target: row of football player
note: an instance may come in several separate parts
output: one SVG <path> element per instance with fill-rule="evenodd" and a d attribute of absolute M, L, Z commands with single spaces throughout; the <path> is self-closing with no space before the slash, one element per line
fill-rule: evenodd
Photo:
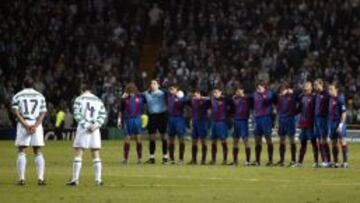
<path fill-rule="evenodd" d="M 128 85 L 123 100 L 122 110 L 119 116 L 119 127 L 124 127 L 127 134 L 124 145 L 125 163 L 127 163 L 131 137 L 137 137 L 137 151 L 140 164 L 142 151 L 141 138 L 141 121 L 140 117 L 143 106 L 147 102 L 149 121 L 148 129 L 150 134 L 150 158 L 146 163 L 155 163 L 155 134 L 158 130 L 162 136 L 163 150 L 163 162 L 174 164 L 175 137 L 179 136 L 180 146 L 180 159 L 179 163 L 183 163 L 185 147 L 183 136 L 185 132 L 183 109 L 186 103 L 191 104 L 193 120 L 193 129 L 192 164 L 196 164 L 197 141 L 202 140 L 202 164 L 206 159 L 206 145 L 204 137 L 206 133 L 206 113 L 207 109 L 212 109 L 212 157 L 211 164 L 216 164 L 217 140 L 221 140 L 224 154 L 223 164 L 227 162 L 227 127 L 226 123 L 227 109 L 229 105 L 233 106 L 235 131 L 234 136 L 234 165 L 238 163 L 237 156 L 239 139 L 242 138 L 245 144 L 246 160 L 245 164 L 250 166 L 250 148 L 247 141 L 248 129 L 247 122 L 250 108 L 254 111 L 255 121 L 255 148 L 256 160 L 253 165 L 260 165 L 261 140 L 264 135 L 267 141 L 269 161 L 266 165 L 272 166 L 273 145 L 271 139 L 272 122 L 270 114 L 273 104 L 277 104 L 279 119 L 279 133 L 281 138 L 280 149 L 281 158 L 279 165 L 284 165 L 285 143 L 286 134 L 290 138 L 292 157 L 291 166 L 298 166 L 302 164 L 306 149 L 307 140 L 310 139 L 314 149 L 314 166 L 318 166 L 319 145 L 325 167 L 330 161 L 329 145 L 326 140 L 329 129 L 333 144 L 334 165 L 337 166 L 338 142 L 342 145 L 344 157 L 343 167 L 347 167 L 347 142 L 343 139 L 346 135 L 344 98 L 338 92 L 336 84 L 329 84 L 329 91 L 318 91 L 317 95 L 312 95 L 312 83 L 305 83 L 303 94 L 298 96 L 285 84 L 280 88 L 280 92 L 277 96 L 261 82 L 257 84 L 256 92 L 250 96 L 246 96 L 242 88 L 238 89 L 235 96 L 229 100 L 224 97 L 220 89 L 214 88 L 211 97 L 202 97 L 199 91 L 195 91 L 194 95 L 187 99 L 178 94 L 177 86 L 171 86 L 168 91 L 160 90 L 158 81 L 152 80 L 150 90 L 140 94 L 132 83 Z M 18 185 L 25 185 L 26 154 L 25 149 L 29 146 L 33 147 L 39 185 L 45 185 L 44 175 L 45 167 L 45 161 L 40 148 L 44 146 L 42 122 L 46 112 L 46 104 L 44 96 L 32 88 L 34 82 L 30 79 L 25 79 L 24 84 L 25 89 L 13 96 L 12 106 L 14 113 L 18 119 L 17 132 L 15 144 L 18 148 L 17 168 L 19 176 Z M 74 117 L 78 124 L 76 135 L 73 146 L 75 150 L 72 179 L 67 185 L 78 186 L 82 162 L 82 157 L 84 149 L 91 149 L 94 165 L 96 185 L 103 185 L 101 177 L 102 165 L 100 157 L 101 139 L 99 128 L 103 125 L 106 117 L 106 112 L 103 102 L 91 92 L 91 84 L 85 82 L 82 86 L 83 93 L 74 102 Z M 295 161 L 296 148 L 293 138 L 295 127 L 293 115 L 300 113 L 299 126 L 302 130 L 300 155 L 297 165 Z M 315 86 L 321 86 L 322 82 L 318 80 Z M 168 133 L 168 141 L 164 136 L 166 129 Z M 168 149 L 170 157 L 169 163 L 167 155 Z M 318 146 L 317 140 L 321 140 Z"/>
<path fill-rule="evenodd" d="M 207 148 L 206 140 L 207 130 L 207 111 L 211 108 L 211 159 L 210 164 L 216 164 L 217 150 L 217 141 L 220 140 L 222 146 L 223 156 L 222 164 L 226 165 L 228 160 L 227 127 L 226 120 L 231 113 L 234 125 L 233 142 L 233 161 L 230 165 L 238 165 L 239 141 L 243 140 L 246 156 L 245 165 L 260 166 L 262 146 L 262 138 L 265 137 L 267 145 L 268 159 L 266 166 L 272 166 L 274 149 L 271 136 L 272 132 L 272 115 L 274 106 L 278 116 L 278 133 L 280 137 L 280 160 L 275 165 L 285 166 L 286 137 L 289 139 L 291 155 L 290 167 L 298 167 L 302 166 L 307 147 L 308 140 L 310 140 L 313 148 L 314 162 L 313 167 L 341 167 L 338 163 L 339 144 L 343 153 L 343 160 L 342 167 L 347 167 L 348 147 L 346 140 L 346 127 L 345 120 L 346 116 L 345 97 L 340 93 L 336 83 L 329 83 L 326 89 L 322 80 L 318 78 L 314 83 L 306 82 L 302 90 L 296 94 L 287 82 L 281 84 L 276 94 L 260 81 L 256 86 L 256 92 L 246 95 L 242 87 L 237 88 L 236 93 L 230 98 L 223 96 L 220 88 L 214 88 L 210 96 L 204 96 L 196 89 L 190 97 L 185 97 L 176 85 L 172 85 L 166 90 L 160 90 L 158 81 L 153 80 L 149 90 L 141 94 L 133 83 L 126 86 L 118 119 L 118 128 L 124 128 L 127 135 L 124 144 L 124 164 L 128 164 L 131 137 L 136 139 L 137 162 L 141 163 L 142 154 L 141 133 L 141 115 L 146 102 L 148 106 L 154 105 L 150 97 L 155 95 L 163 100 L 157 100 L 157 104 L 166 106 L 167 116 L 161 115 L 161 113 L 152 113 L 148 108 L 149 120 L 148 128 L 150 136 L 150 158 L 146 163 L 155 163 L 154 153 L 155 149 L 155 132 L 159 131 L 163 141 L 163 163 L 175 164 L 175 138 L 178 137 L 179 145 L 179 164 L 184 164 L 185 141 L 184 143 L 185 125 L 183 114 L 185 106 L 191 107 L 192 117 L 192 157 L 189 164 L 197 164 L 198 141 L 202 146 L 201 164 L 206 164 Z M 251 150 L 248 140 L 249 133 L 248 126 L 250 111 L 253 113 L 255 125 L 254 133 L 255 139 L 255 161 L 250 163 Z M 300 138 L 301 142 L 299 156 L 296 161 L 296 146 L 294 138 L 296 128 L 295 115 L 299 115 L 299 121 L 298 126 L 301 130 Z M 333 163 L 332 163 L 328 136 L 332 142 Z M 319 154 L 320 154 L 323 162 L 319 164 Z M 168 135 L 167 141 L 164 135 L 166 130 Z M 170 158 L 168 161 L 167 150 Z"/>

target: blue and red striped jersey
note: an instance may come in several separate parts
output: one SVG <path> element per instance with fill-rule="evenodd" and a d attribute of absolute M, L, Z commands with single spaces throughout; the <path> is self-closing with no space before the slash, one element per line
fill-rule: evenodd
<path fill-rule="evenodd" d="M 299 123 L 299 127 L 302 128 L 311 128 L 313 127 L 314 119 L 315 100 L 315 99 L 314 95 L 310 94 L 306 95 L 305 94 L 299 97 L 299 106 L 298 111 L 300 114 Z"/>
<path fill-rule="evenodd" d="M 183 116 L 183 111 L 185 103 L 185 101 L 184 97 L 180 98 L 178 96 L 171 94 L 170 93 L 167 97 L 167 109 L 170 117 L 171 116 Z"/>
<path fill-rule="evenodd" d="M 251 105 L 251 100 L 250 98 L 246 96 L 242 97 L 237 96 L 233 96 L 231 100 L 234 117 L 235 120 L 247 120 L 249 117 Z"/>
<path fill-rule="evenodd" d="M 121 111 L 122 113 L 123 111 L 123 118 L 127 119 L 128 118 L 133 118 L 140 117 L 143 112 L 143 108 L 145 103 L 145 98 L 144 96 L 140 94 L 135 94 L 137 95 L 130 95 L 122 100 Z"/>
<path fill-rule="evenodd" d="M 296 113 L 296 98 L 295 94 L 287 94 L 283 95 L 279 95 L 277 98 L 277 106 L 276 104 L 277 110 L 277 114 L 280 116 L 278 117 L 283 117 L 294 116 Z"/>
<path fill-rule="evenodd" d="M 273 108 L 272 106 L 274 102 L 275 98 L 274 94 L 271 90 L 267 90 L 262 93 L 260 93 L 256 91 L 253 96 L 254 104 L 254 115 L 255 117 L 259 117 L 271 115 Z"/>
<path fill-rule="evenodd" d="M 341 114 L 344 112 L 346 112 L 346 108 L 345 99 L 344 95 L 340 95 L 336 97 L 331 96 L 329 102 L 329 109 L 328 107 L 329 115 L 329 119 L 332 121 L 340 122 L 341 118 Z"/>
<path fill-rule="evenodd" d="M 227 99 L 224 97 L 217 98 L 213 97 L 211 97 L 211 102 L 212 116 L 212 120 L 215 121 L 225 121 L 227 117 Z"/>
<path fill-rule="evenodd" d="M 328 109 L 329 95 L 327 91 L 323 91 L 321 92 L 316 94 L 315 97 L 315 116 L 318 117 L 327 117 L 328 113 Z"/>
<path fill-rule="evenodd" d="M 192 115 L 192 119 L 195 120 L 206 120 L 207 116 L 207 111 L 209 107 L 210 101 L 205 99 L 203 99 L 191 98 L 190 102 Z"/>

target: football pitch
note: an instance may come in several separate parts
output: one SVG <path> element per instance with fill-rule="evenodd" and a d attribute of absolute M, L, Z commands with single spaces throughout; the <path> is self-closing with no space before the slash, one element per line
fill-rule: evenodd
<path fill-rule="evenodd" d="M 134 142 L 131 147 L 131 161 L 129 165 L 125 166 L 121 164 L 123 154 L 121 141 L 112 140 L 103 142 L 102 154 L 104 187 L 96 187 L 94 181 L 94 174 L 90 154 L 86 153 L 83 160 L 83 165 L 79 187 L 73 187 L 65 186 L 71 175 L 73 155 L 72 145 L 71 141 L 48 141 L 44 153 L 46 161 L 46 172 L 47 186 L 37 186 L 36 176 L 33 156 L 28 149 L 27 158 L 26 185 L 22 187 L 15 184 L 17 180 L 17 173 L 15 165 L 16 151 L 12 141 L 0 141 L 0 203 L 25 202 L 103 202 L 107 203 L 118 202 L 249 202 L 302 202 L 306 203 L 319 202 L 360 202 L 360 144 L 350 144 L 350 169 L 317 169 L 311 168 L 312 150 L 308 147 L 305 166 L 301 168 L 253 167 L 245 167 L 241 165 L 237 167 L 219 165 L 215 166 L 161 165 L 160 160 L 161 145 L 158 141 L 157 148 L 157 165 L 136 165 Z M 148 143 L 144 142 L 143 151 L 144 159 L 148 159 Z M 190 142 L 186 142 L 186 163 L 190 158 Z M 241 164 L 244 159 L 244 153 L 242 145 L 240 151 Z M 262 159 L 266 159 L 266 148 L 264 144 Z M 278 161 L 278 146 L 275 150 L 275 161 Z M 221 160 L 221 147 L 218 154 L 218 160 Z M 228 159 L 232 159 L 231 152 Z M 252 148 L 252 158 L 254 153 Z"/>

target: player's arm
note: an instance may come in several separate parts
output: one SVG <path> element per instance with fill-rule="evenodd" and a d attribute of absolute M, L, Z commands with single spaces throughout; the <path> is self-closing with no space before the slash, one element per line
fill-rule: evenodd
<path fill-rule="evenodd" d="M 346 121 L 346 111 L 345 98 L 343 97 L 340 98 L 339 106 L 341 113 L 340 121 L 338 129 L 339 133 L 341 131 Z"/>
<path fill-rule="evenodd" d="M 86 128 L 86 121 L 83 114 L 82 115 L 81 108 L 81 104 L 79 100 L 78 102 L 77 98 L 74 103 L 73 109 L 74 113 L 74 118 L 75 120 L 81 127 Z"/>
<path fill-rule="evenodd" d="M 14 96 L 14 98 L 12 100 L 12 111 L 14 115 L 15 115 L 17 119 L 24 127 L 29 134 L 31 130 L 31 127 L 23 117 L 20 112 L 19 109 L 19 105 L 20 101 L 18 100 L 16 96 Z"/>
<path fill-rule="evenodd" d="M 89 130 L 94 131 L 99 128 L 104 124 L 107 117 L 107 113 L 104 105 L 103 103 L 100 107 L 100 109 L 98 113 L 98 115 L 96 119 L 94 124 L 90 127 L 91 129 Z"/>
<path fill-rule="evenodd" d="M 122 128 L 122 119 L 123 113 L 121 112 L 123 112 L 125 108 L 125 103 L 123 99 L 121 102 L 121 105 L 118 113 L 117 124 L 118 128 Z"/>

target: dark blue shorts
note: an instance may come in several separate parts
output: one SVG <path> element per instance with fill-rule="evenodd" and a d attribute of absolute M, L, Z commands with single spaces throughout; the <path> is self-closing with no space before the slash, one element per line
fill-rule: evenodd
<path fill-rule="evenodd" d="M 287 117 L 280 117 L 279 120 L 279 127 L 278 132 L 279 136 L 286 136 L 286 135 L 290 137 L 294 137 L 294 136 L 296 132 L 296 126 L 295 117 L 291 116 Z"/>
<path fill-rule="evenodd" d="M 314 129 L 315 136 L 319 139 L 327 139 L 328 135 L 328 119 L 325 117 L 316 117 L 314 123 L 315 124 Z"/>
<path fill-rule="evenodd" d="M 205 120 L 192 120 L 192 138 L 195 139 L 202 139 L 206 138 L 207 134 L 207 121 Z"/>
<path fill-rule="evenodd" d="M 220 139 L 221 141 L 225 141 L 226 140 L 228 135 L 228 131 L 226 121 L 213 121 L 212 124 L 212 133 L 211 137 L 213 140 Z"/>
<path fill-rule="evenodd" d="M 185 121 L 183 117 L 171 117 L 170 115 L 168 122 L 168 133 L 169 137 L 175 137 L 176 135 L 182 138 L 185 135 L 186 129 Z"/>
<path fill-rule="evenodd" d="M 248 120 L 244 120 L 246 119 L 242 120 L 234 120 L 234 129 L 233 136 L 234 138 L 238 138 L 247 139 L 249 135 L 248 124 Z"/>
<path fill-rule="evenodd" d="M 272 119 L 270 115 L 268 116 L 259 117 L 255 118 L 255 124 L 254 135 L 256 136 L 260 136 L 271 137 L 272 133 Z"/>
<path fill-rule="evenodd" d="M 329 121 L 329 126 L 330 138 L 333 139 L 338 139 L 345 138 L 347 137 L 346 124 L 344 124 L 341 130 L 340 131 L 340 132 L 337 131 L 340 122 L 334 121 Z"/>
<path fill-rule="evenodd" d="M 301 128 L 300 138 L 299 136 L 300 140 L 304 141 L 302 140 L 309 140 L 316 139 L 316 137 L 313 131 L 313 128 L 303 128 L 302 130 Z"/>
<path fill-rule="evenodd" d="M 138 135 L 142 133 L 141 119 L 139 118 L 127 118 L 129 119 L 125 119 L 123 125 L 124 123 L 124 130 L 126 134 L 127 135 L 131 136 L 136 135 Z"/>

